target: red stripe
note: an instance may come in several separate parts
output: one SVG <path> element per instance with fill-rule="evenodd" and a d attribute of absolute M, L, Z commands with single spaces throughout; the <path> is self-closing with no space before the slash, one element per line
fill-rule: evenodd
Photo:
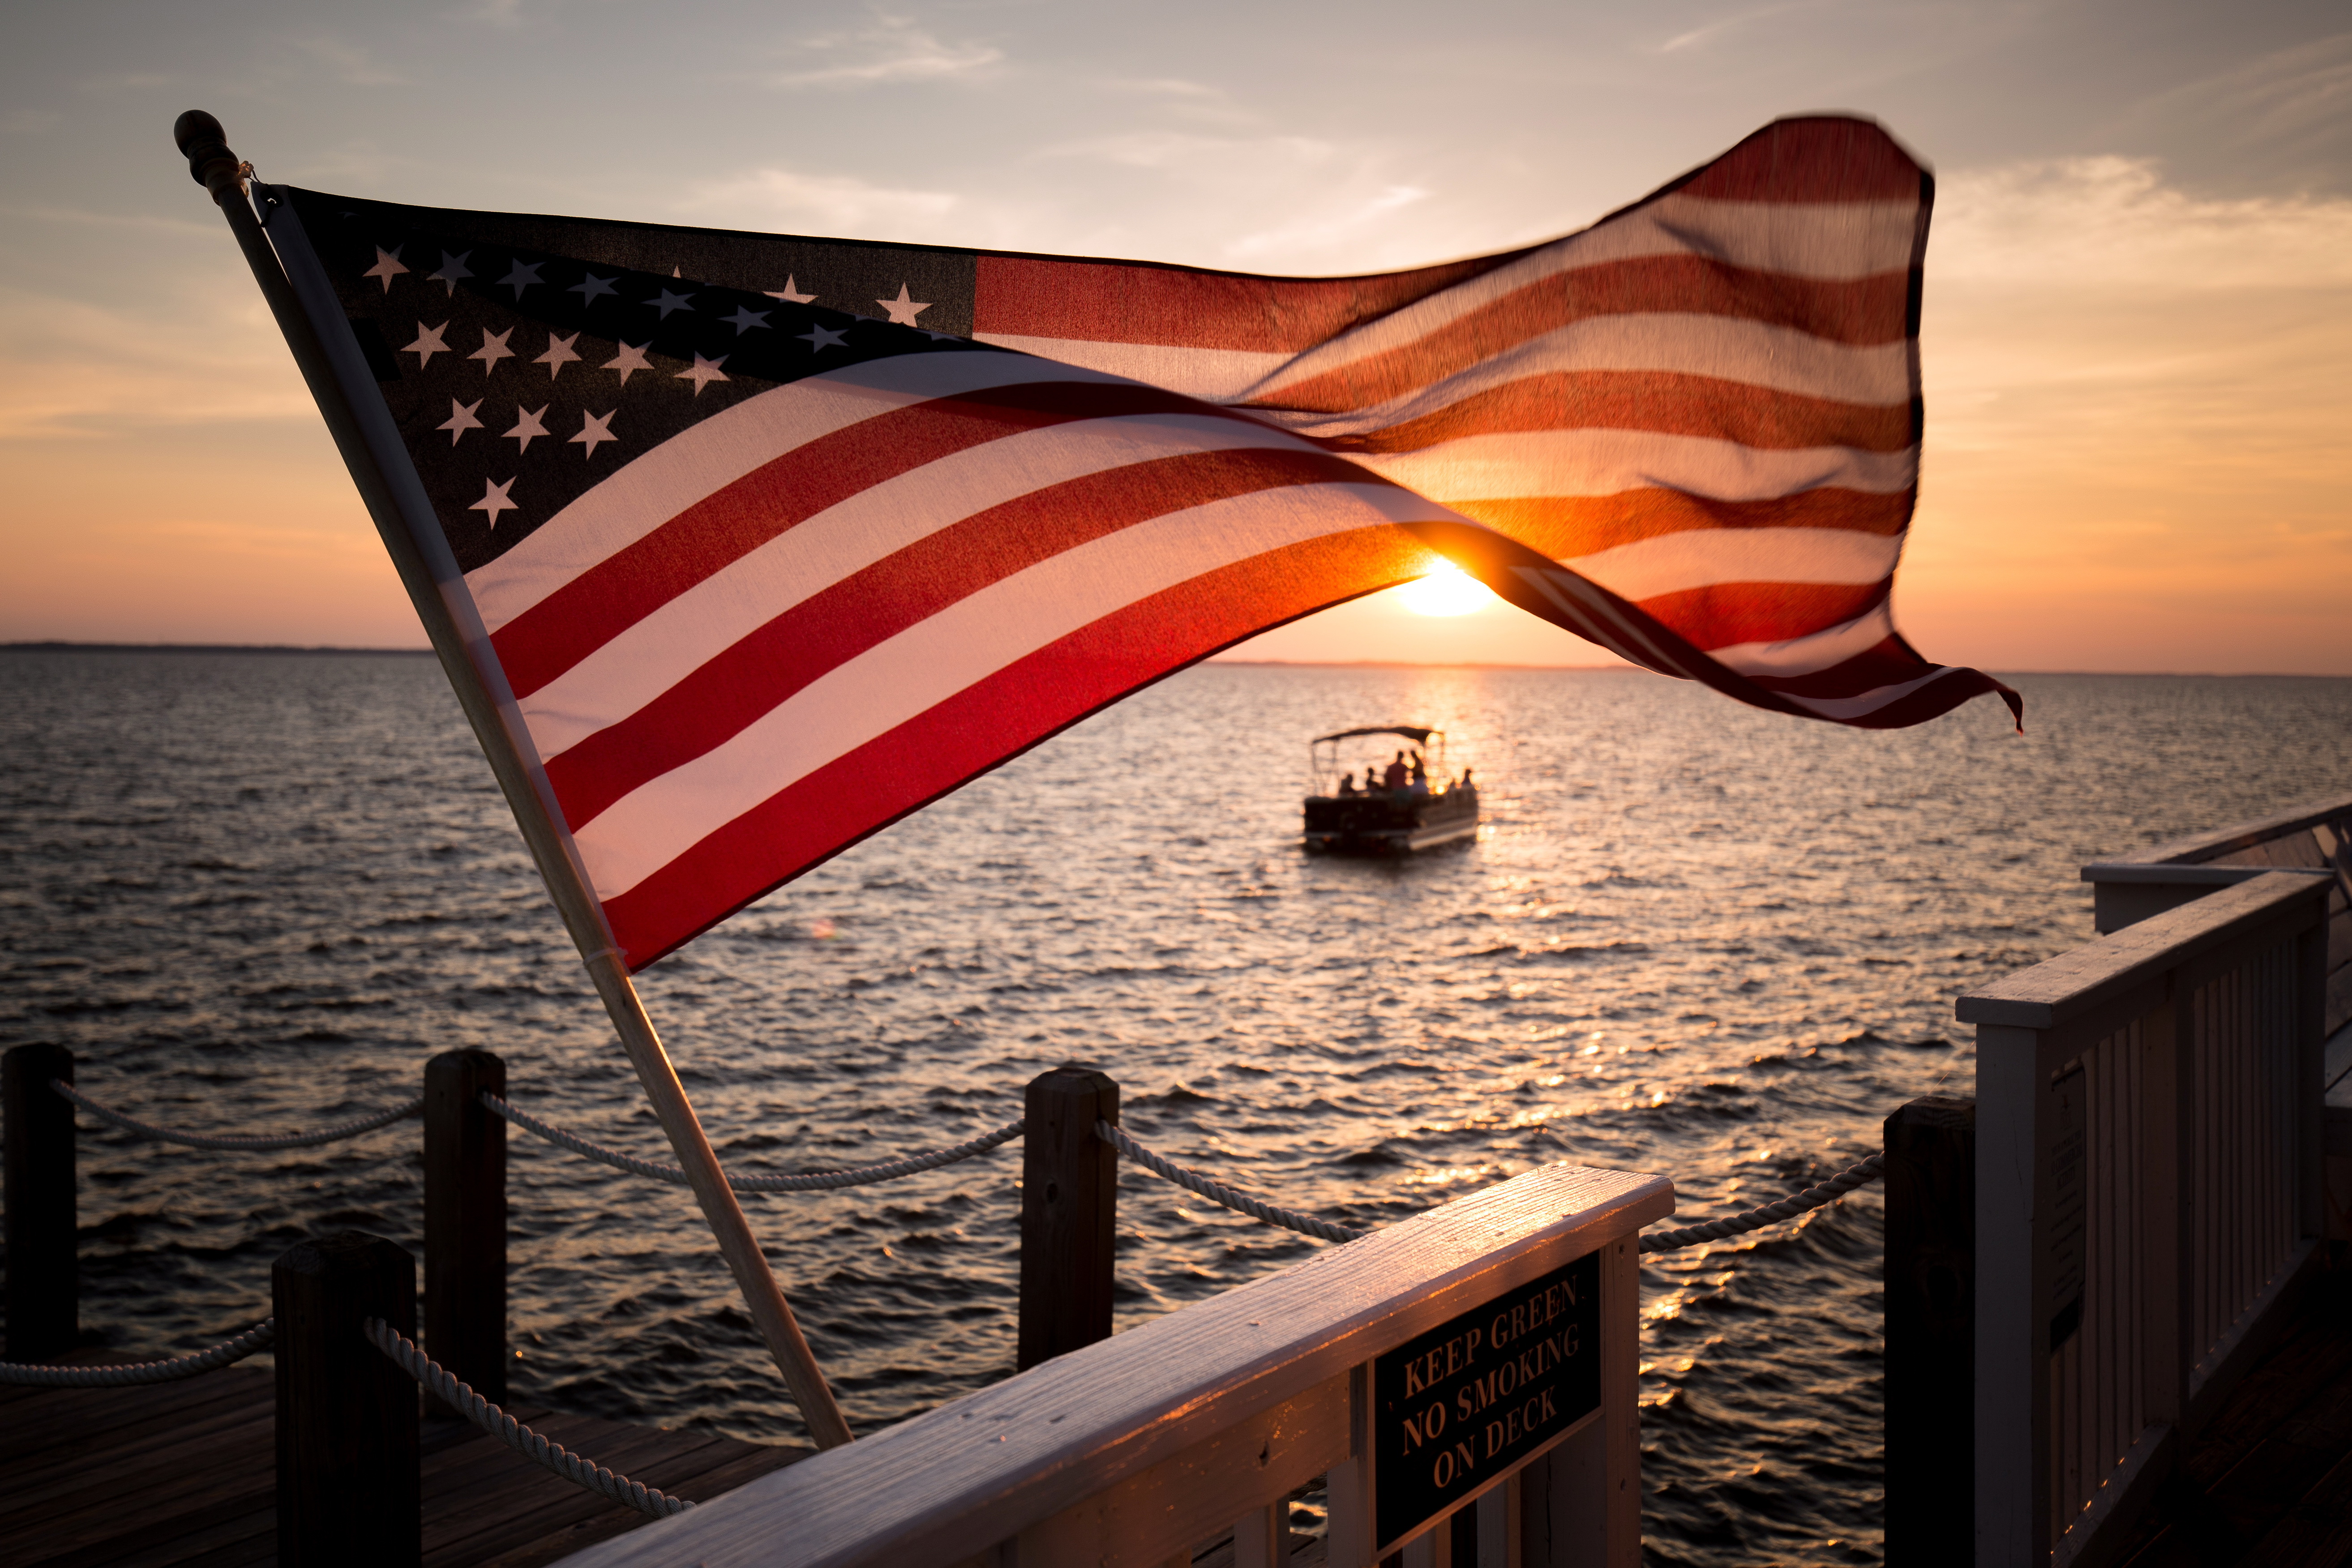
<path fill-rule="evenodd" d="M 1665 488 L 1646 488 L 1596 497 L 1487 499 L 1447 501 L 1449 509 L 1476 519 L 1554 561 L 1569 560 L 1674 532 L 1709 529 L 1781 528 L 1839 529 L 1892 537 L 1905 532 L 1913 511 L 1916 491 L 1882 494 L 1826 486 L 1764 500 L 1717 500 Z"/>
<path fill-rule="evenodd" d="M 688 501 L 672 520 L 604 559 L 501 628 L 491 639 L 517 697 L 528 697 L 661 605 L 811 517 L 879 482 L 1003 437 L 1082 419 L 1159 413 L 1223 416 L 1255 425 L 1255 421 L 1155 388 L 1089 381 L 1037 383 L 969 393 L 892 410 L 793 448 L 717 491 Z"/>
<path fill-rule="evenodd" d="M 1334 279 L 1296 279 L 1200 270 L 1133 262 L 982 256 L 976 274 L 974 332 L 1115 342 L 1295 353 L 1528 254 L 1523 250 L 1399 273 Z"/>
<path fill-rule="evenodd" d="M 1783 641 L 1821 632 L 1853 619 L 1875 606 L 1891 590 L 1892 577 L 1866 584 L 1742 582 L 1680 591 L 1635 601 L 1641 609 L 1702 651 L 1748 643 Z"/>
<path fill-rule="evenodd" d="M 928 802 L 1044 740 L 1111 701 L 1258 631 L 1318 608 L 1423 574 L 1433 563 L 1433 554 L 1403 529 L 1380 526 L 1296 544 L 1221 569 L 1133 604 L 1022 659 L 813 773 L 706 836 L 681 856 L 604 907 L 632 967 L 641 969 L 740 907 Z"/>
<path fill-rule="evenodd" d="M 1342 459 L 1309 452 L 1244 450 L 1173 456 L 1065 481 L 951 523 L 792 607 L 698 668 L 638 711 L 583 739 L 547 763 L 547 773 L 570 823 L 578 829 L 634 789 L 721 745 L 822 675 L 965 597 L 1057 553 L 1168 513 L 1271 489 L 1329 483 L 1385 483 Z"/>
<path fill-rule="evenodd" d="M 1475 436 L 1600 428 L 1644 431 L 1726 440 L 1751 447 L 1782 449 L 1838 446 L 1886 453 L 1906 449 L 1913 442 L 1910 407 L 1838 402 L 1708 376 L 1657 372 L 1589 371 L 1535 374 L 1464 397 L 1438 411 L 1361 434 L 1321 439 L 1317 443 L 1335 451 L 1386 454 L 1417 450 L 1444 441 Z"/>
<path fill-rule="evenodd" d="M 1392 350 L 1353 360 L 1324 375 L 1286 385 L 1261 402 L 1267 406 L 1343 413 L 1398 397 L 1517 348 L 1531 338 L 1577 323 L 1613 315 L 1674 313 L 1735 319 L 1800 331 L 1830 342 L 1865 346 L 1901 342 L 1906 336 L 1907 275 L 1899 271 L 1855 280 L 1821 280 L 1760 272 L 1688 255 L 1630 258 L 1549 274 Z"/>
<path fill-rule="evenodd" d="M 1751 135 L 1727 153 L 1669 188 L 1684 195 L 1723 200 L 1801 204 L 1898 200 L 1920 197 L 1925 172 L 1902 146 L 1873 121 L 1840 115 L 1782 120 Z"/>

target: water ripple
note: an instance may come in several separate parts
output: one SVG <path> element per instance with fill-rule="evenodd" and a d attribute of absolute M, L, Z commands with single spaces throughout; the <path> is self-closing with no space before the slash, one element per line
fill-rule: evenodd
<path fill-rule="evenodd" d="M 1885 1112 L 1917 1093 L 1969 1089 L 1974 1067 L 1950 997 L 2088 934 L 2078 863 L 2337 789 L 2352 759 L 2352 681 L 2027 677 L 2032 733 L 2021 740 L 1984 703 L 1916 730 L 1877 735 L 1794 722 L 1639 674 L 1209 668 L 1129 700 L 805 877 L 645 976 L 647 1000 L 725 1157 L 761 1171 L 840 1167 L 971 1138 L 1018 1115 L 1025 1080 L 1069 1059 L 1112 1072 L 1139 1137 L 1256 1193 L 1354 1225 L 1382 1224 L 1559 1158 L 1670 1173 L 1687 1223 L 1780 1195 L 1874 1152 Z M 410 1097 L 431 1053 L 472 1045 L 507 1058 L 514 1100 L 601 1141 L 658 1157 L 665 1148 L 436 669 L 423 658 L 7 653 L 0 698 L 2 1039 L 69 1045 L 88 1090 L 142 1117 L 219 1131 L 309 1126 Z M 1871 1189 L 1791 1227 L 1652 1258 L 1645 1271 L 1644 1473 L 1651 1560 L 1706 1565 L 1880 1558 L 1880 1200 Z M 688 1196 L 517 1138 L 511 1146 L 514 1390 L 525 1401 L 779 1440 L 801 1434 Z M 1017 1148 L 887 1187 L 761 1198 L 751 1215 L 856 1426 L 869 1430 L 1008 1374 L 1014 1339 Z M 123 1351 L 179 1354 L 247 1325 L 278 1252 L 316 1228 L 355 1225 L 417 1246 L 422 1175 L 413 1122 L 322 1151 L 196 1155 L 86 1129 L 80 1150 L 84 1322 Z M 1480 839 L 1400 866 L 1305 858 L 1292 845 L 1305 736 L 1391 716 L 1444 725 L 1486 786 L 1493 820 Z M 1118 1320 L 1122 1328 L 1296 1261 L 1315 1249 L 1129 1169 L 1120 1175 Z"/>

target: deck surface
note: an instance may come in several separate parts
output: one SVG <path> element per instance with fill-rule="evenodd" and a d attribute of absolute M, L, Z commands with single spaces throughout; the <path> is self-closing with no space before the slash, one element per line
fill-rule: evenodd
<path fill-rule="evenodd" d="M 2314 1295 L 2292 1334 L 2235 1390 L 2156 1502 L 2121 1559 L 2127 1568 L 2326 1568 L 2352 1562 L 2352 1293 L 2343 1279 L 2328 1279 Z"/>
<path fill-rule="evenodd" d="M 0 1389 L 1 1557 L 16 1568 L 264 1564 L 275 1562 L 274 1389 L 270 1372 L 238 1365 L 173 1384 L 115 1390 Z M 425 1568 L 533 1568 L 648 1521 L 553 1475 L 463 1422 L 437 1418 L 425 1423 L 420 1447 Z M 803 1458 L 806 1450 L 517 1407 L 511 1413 L 553 1440 L 633 1479 L 698 1501 Z"/>

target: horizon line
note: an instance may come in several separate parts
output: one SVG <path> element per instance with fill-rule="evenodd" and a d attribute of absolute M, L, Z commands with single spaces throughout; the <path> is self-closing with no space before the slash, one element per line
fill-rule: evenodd
<path fill-rule="evenodd" d="M 84 641 L 54 638 L 0 642 L 0 652 L 63 652 L 300 656 L 435 657 L 431 647 L 395 647 L 339 645 Z M 1245 659 L 1210 656 L 1189 668 L 1213 664 L 1249 668 L 1359 669 L 1450 669 L 1576 673 L 1656 673 L 1629 663 L 1563 665 L 1471 661 Z M 2352 674 L 2299 671 L 2016 669 L 1987 672 L 2010 676 L 2099 676 L 2130 678 L 2268 679 L 2352 679 Z"/>

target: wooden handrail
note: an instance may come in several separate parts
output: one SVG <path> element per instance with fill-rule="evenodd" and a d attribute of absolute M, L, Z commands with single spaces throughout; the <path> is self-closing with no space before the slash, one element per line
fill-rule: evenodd
<path fill-rule="evenodd" d="M 1555 1164 L 1441 1206 L 1256 1281 L 1045 1363 L 990 1387 L 567 1560 L 576 1568 L 757 1558 L 778 1568 L 966 1562 L 1017 1540 L 1019 1561 L 1160 1563 L 1198 1542 L 1201 1521 L 1231 1522 L 1318 1474 L 1332 1475 L 1334 1568 L 1363 1563 L 1365 1500 L 1349 1479 L 1361 1458 L 1365 1364 L 1469 1308 L 1589 1254 L 1603 1255 L 1600 1425 L 1611 1455 L 1591 1467 L 1591 1512 L 1575 1521 L 1605 1563 L 1639 1560 L 1634 1390 L 1637 1231 L 1673 1212 L 1673 1186 L 1663 1177 Z"/>
<path fill-rule="evenodd" d="M 2079 1021 L 2124 999 L 2167 973 L 2284 921 L 2304 925 L 2324 918 L 2327 884 L 2316 879 L 2273 871 L 2143 921 L 1958 997 L 1955 1014 L 1961 1023 L 2043 1030 Z"/>
<path fill-rule="evenodd" d="M 2341 795 L 2213 831 L 2178 837 L 2121 858 L 2119 863 L 2143 863 L 2184 866 L 2207 864 L 2224 855 L 2245 850 L 2352 814 L 2352 795 Z"/>

